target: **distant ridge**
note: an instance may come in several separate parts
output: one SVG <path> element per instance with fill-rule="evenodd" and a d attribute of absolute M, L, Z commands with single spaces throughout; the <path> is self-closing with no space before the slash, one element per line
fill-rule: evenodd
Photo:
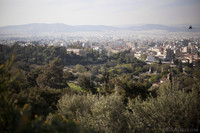
<path fill-rule="evenodd" d="M 174 31 L 180 31 L 181 29 L 181 28 L 169 26 L 162 25 L 156 24 L 144 24 L 146 25 L 136 26 L 129 27 L 130 30 L 140 31 L 147 30 L 159 30 Z"/>
<path fill-rule="evenodd" d="M 38 23 L 34 23 L 32 24 L 18 25 L 8 26 L 0 27 L 0 32 L 3 33 L 37 33 L 54 32 L 71 32 L 88 31 L 101 31 L 114 30 L 118 30 L 118 28 L 110 26 L 98 25 L 88 25 L 72 26 L 60 23 L 50 24 Z"/>
<path fill-rule="evenodd" d="M 131 26 L 127 28 L 121 28 L 112 26 L 98 25 L 85 25 L 73 26 L 60 23 L 51 24 L 39 23 L 31 23 L 33 24 L 17 25 L 0 27 L 0 32 L 1 34 L 14 33 L 46 33 L 51 32 L 55 33 L 64 32 L 93 32 L 110 31 L 127 30 L 136 31 L 140 31 L 159 30 L 163 30 L 172 32 L 183 31 L 188 32 L 195 31 L 200 31 L 200 28 L 197 28 L 192 30 L 188 30 L 188 27 L 181 27 L 183 28 L 178 27 L 168 26 L 156 24 L 148 24 L 137 26 Z"/>

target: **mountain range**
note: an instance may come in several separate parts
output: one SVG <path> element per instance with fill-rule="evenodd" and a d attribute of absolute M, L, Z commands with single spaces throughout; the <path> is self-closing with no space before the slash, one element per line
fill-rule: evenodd
<path fill-rule="evenodd" d="M 172 32 L 176 32 L 183 31 L 188 32 L 195 31 L 193 32 L 200 31 L 200 28 L 195 28 L 191 30 L 188 29 L 188 27 L 180 27 L 170 26 L 155 24 L 147 24 L 134 26 L 124 27 L 125 28 L 112 26 L 98 25 L 85 25 L 73 26 L 60 23 L 51 24 L 37 23 L 33 23 L 31 24 L 20 25 L 6 26 L 0 27 L 0 32 L 1 34 L 16 33 L 46 33 L 51 32 L 55 33 L 62 32 L 92 32 L 111 31 L 127 30 L 134 31 L 141 31 L 158 30 L 162 30 Z"/>

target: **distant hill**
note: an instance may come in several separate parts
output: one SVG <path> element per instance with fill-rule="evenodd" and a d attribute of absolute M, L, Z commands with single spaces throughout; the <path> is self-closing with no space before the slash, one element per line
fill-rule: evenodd
<path fill-rule="evenodd" d="M 51 32 L 55 33 L 64 32 L 91 32 L 108 31 L 127 30 L 135 31 L 139 31 L 158 30 L 163 30 L 172 32 L 183 31 L 190 31 L 188 32 L 195 31 L 200 31 L 200 29 L 198 28 L 192 30 L 188 30 L 188 27 L 182 27 L 184 28 L 168 26 L 155 24 L 148 24 L 137 26 L 132 26 L 124 28 L 115 27 L 111 26 L 99 25 L 87 25 L 73 26 L 60 23 L 52 24 L 34 23 L 33 24 L 17 25 L 0 27 L 0 32 L 1 34 L 14 33 L 46 33 Z"/>
<path fill-rule="evenodd" d="M 146 24 L 144 25 L 136 26 L 132 26 L 126 29 L 129 29 L 127 30 L 138 31 L 142 31 L 157 30 L 162 30 L 172 32 L 200 32 L 200 25 L 194 25 L 192 30 L 187 29 L 189 28 L 189 24 L 188 26 L 170 26 L 155 24 Z"/>
<path fill-rule="evenodd" d="M 113 30 L 117 30 L 118 28 L 110 26 L 96 25 L 88 25 L 72 26 L 60 23 L 52 24 L 32 23 L 34 24 L 17 25 L 10 26 L 0 27 L 0 32 L 3 33 L 37 33 L 54 32 L 70 32 L 93 31 L 102 31 Z"/>
<path fill-rule="evenodd" d="M 154 30 L 158 30 L 173 31 L 179 31 L 182 29 L 175 27 L 162 25 L 154 24 L 147 24 L 143 25 L 137 26 L 132 26 L 128 28 L 130 30 L 139 31 Z"/>

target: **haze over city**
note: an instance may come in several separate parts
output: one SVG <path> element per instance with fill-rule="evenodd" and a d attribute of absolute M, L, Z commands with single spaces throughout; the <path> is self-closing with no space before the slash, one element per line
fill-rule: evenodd
<path fill-rule="evenodd" d="M 200 8 L 200 0 L 125 0 L 79 0 L 44 0 L 0 0 L 0 26 L 13 25 L 17 25 L 33 23 L 62 23 L 72 25 L 111 25 L 115 26 L 122 25 L 152 24 L 175 25 L 189 25 L 200 24 L 200 14 L 199 16 Z"/>

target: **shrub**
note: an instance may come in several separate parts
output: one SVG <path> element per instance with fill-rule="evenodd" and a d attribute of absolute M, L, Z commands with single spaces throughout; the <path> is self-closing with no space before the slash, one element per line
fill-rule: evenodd
<path fill-rule="evenodd" d="M 101 95 L 100 96 L 88 94 L 86 95 L 75 95 L 71 96 L 67 95 L 63 96 L 61 100 L 59 100 L 58 107 L 60 112 L 66 116 L 68 118 L 72 118 L 76 120 L 80 121 L 80 124 L 88 128 L 91 128 L 99 132 L 113 133 L 120 132 L 127 132 L 125 131 L 129 129 L 127 127 L 127 123 L 125 114 L 126 114 L 125 106 L 124 106 L 120 96 L 116 94 L 111 95 L 106 97 Z"/>
<path fill-rule="evenodd" d="M 200 106 L 200 100 L 197 88 L 199 89 L 198 87 L 191 92 L 187 93 L 171 87 L 170 83 L 165 84 L 159 88 L 157 98 L 150 98 L 146 101 L 137 100 L 135 103 L 131 102 L 129 102 L 129 106 L 131 110 L 133 113 L 129 116 L 130 120 L 130 125 L 132 125 L 134 131 L 137 132 L 168 132 L 172 131 L 176 129 L 181 130 L 185 130 L 190 129 L 195 130 L 199 127 L 200 113 L 199 114 Z"/>

